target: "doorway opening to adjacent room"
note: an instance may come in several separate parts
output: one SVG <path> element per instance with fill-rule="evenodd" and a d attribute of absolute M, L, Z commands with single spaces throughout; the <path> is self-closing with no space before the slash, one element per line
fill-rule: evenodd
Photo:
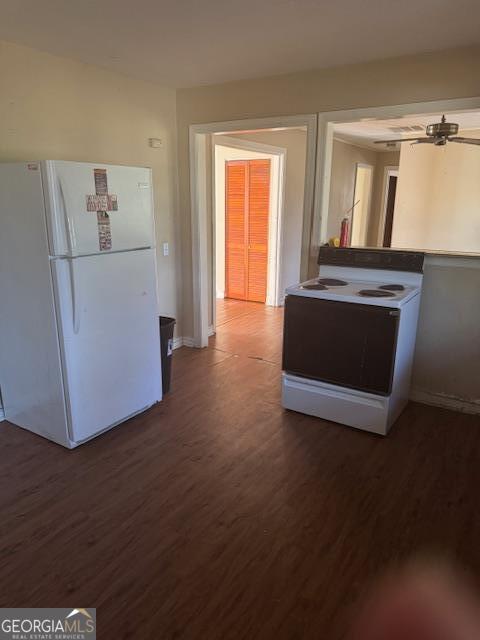
<path fill-rule="evenodd" d="M 287 148 L 265 144 L 235 136 L 213 135 L 214 170 L 214 220 L 214 253 L 213 270 L 214 288 L 217 301 L 225 298 L 245 301 L 265 303 L 272 306 L 281 304 L 279 285 L 281 249 L 282 215 L 284 208 L 286 158 Z"/>
<path fill-rule="evenodd" d="M 308 267 L 313 201 L 316 148 L 316 115 L 311 115 L 191 126 L 190 131 L 190 149 L 194 302 L 194 346 L 208 346 L 208 337 L 216 332 L 218 304 L 222 315 L 225 298 L 242 302 L 262 303 L 266 306 L 282 306 L 286 286 L 306 278 Z"/>
<path fill-rule="evenodd" d="M 374 168 L 373 164 L 357 163 L 356 166 L 354 186 L 354 192 L 352 208 L 352 222 L 350 243 L 354 246 L 365 246 L 367 235 L 370 214 L 372 195 Z"/>
<path fill-rule="evenodd" d="M 217 313 L 224 315 L 225 299 L 259 303 L 270 306 L 283 305 L 285 286 L 300 279 L 307 133 L 305 125 L 253 131 L 229 132 L 228 136 L 212 133 L 213 157 L 213 204 L 212 277 L 216 300 L 212 300 L 211 333 L 217 330 Z"/>
<path fill-rule="evenodd" d="M 391 247 L 395 207 L 399 168 L 398 166 L 386 166 L 384 173 L 384 184 L 381 217 L 379 225 L 379 232 L 377 244 L 386 248 Z"/>
<path fill-rule="evenodd" d="M 337 247 L 344 230 L 349 227 L 348 245 L 362 247 L 387 247 L 449 253 L 479 253 L 480 236 L 472 230 L 477 228 L 478 181 L 474 177 L 480 161 L 479 144 L 464 143 L 468 139 L 480 139 L 480 98 L 474 98 L 356 109 L 318 114 L 318 146 L 315 211 L 312 233 L 312 248 L 327 243 Z M 358 177 L 362 178 L 359 168 L 365 164 L 373 166 L 373 183 L 367 215 L 357 202 Z M 455 142 L 455 137 L 442 145 L 434 144 L 432 127 L 444 117 L 458 129 L 461 137 Z"/>

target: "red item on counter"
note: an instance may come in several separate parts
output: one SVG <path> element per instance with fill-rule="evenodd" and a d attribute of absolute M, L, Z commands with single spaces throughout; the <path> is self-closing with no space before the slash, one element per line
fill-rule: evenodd
<path fill-rule="evenodd" d="M 347 247 L 349 242 L 349 220 L 346 216 L 341 222 L 340 243 L 339 242 L 340 247 Z"/>

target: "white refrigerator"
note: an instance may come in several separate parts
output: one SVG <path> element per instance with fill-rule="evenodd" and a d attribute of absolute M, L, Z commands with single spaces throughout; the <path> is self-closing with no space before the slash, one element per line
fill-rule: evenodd
<path fill-rule="evenodd" d="M 75 447 L 146 409 L 162 399 L 154 227 L 150 168 L 143 168 L 60 161 L 0 164 L 0 388 L 6 420 L 69 448 Z"/>

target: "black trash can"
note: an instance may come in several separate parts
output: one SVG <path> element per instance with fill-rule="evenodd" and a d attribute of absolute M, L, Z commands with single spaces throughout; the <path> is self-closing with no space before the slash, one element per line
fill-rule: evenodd
<path fill-rule="evenodd" d="M 171 373 L 173 346 L 173 340 L 174 326 L 176 322 L 174 318 L 159 316 L 160 332 L 161 359 L 162 379 L 162 384 L 163 394 L 167 393 L 170 389 Z"/>

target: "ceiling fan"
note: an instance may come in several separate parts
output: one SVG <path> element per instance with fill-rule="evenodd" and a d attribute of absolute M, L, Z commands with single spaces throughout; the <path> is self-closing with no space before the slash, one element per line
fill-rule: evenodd
<path fill-rule="evenodd" d="M 444 114 L 440 122 L 428 125 L 425 132 L 427 137 L 417 138 L 404 138 L 392 140 L 385 140 L 375 141 L 375 144 L 387 144 L 410 141 L 413 144 L 419 144 L 428 143 L 437 146 L 444 146 L 448 142 L 454 142 L 466 144 L 480 145 L 480 139 L 474 138 L 470 138 L 455 136 L 458 132 L 459 124 L 447 122 Z"/>

